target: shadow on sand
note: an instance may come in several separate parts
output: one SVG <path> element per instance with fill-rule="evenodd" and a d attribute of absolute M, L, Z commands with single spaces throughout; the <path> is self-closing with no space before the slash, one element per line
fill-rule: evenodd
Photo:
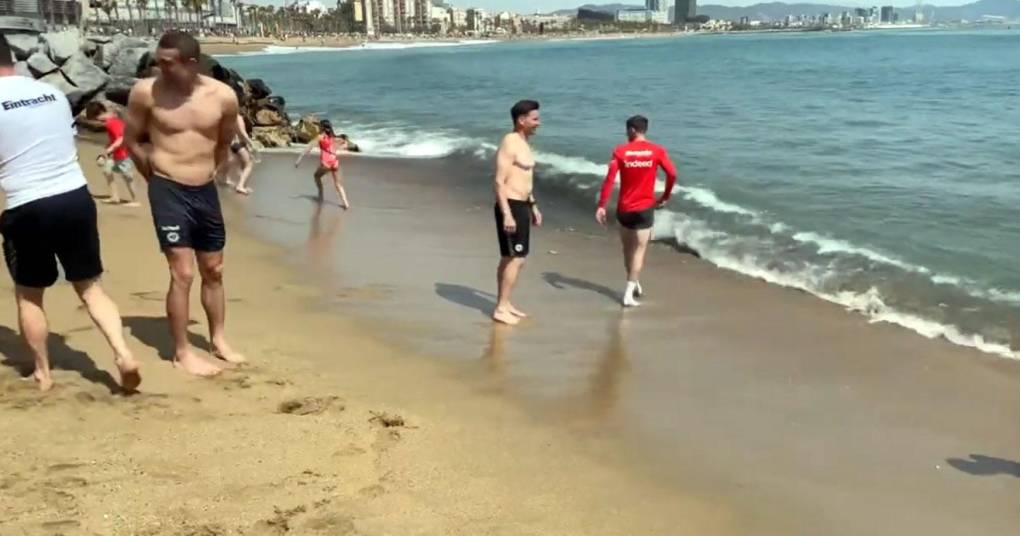
<path fill-rule="evenodd" d="M 168 321 L 165 316 L 156 317 L 128 316 L 123 318 L 124 325 L 130 328 L 132 335 L 144 344 L 156 350 L 161 359 L 168 361 L 172 361 L 174 357 L 174 344 L 169 329 Z M 211 351 L 211 345 L 206 337 L 189 332 L 188 336 L 190 344 L 199 350 Z M 189 321 L 189 325 L 197 324 L 197 322 Z"/>
<path fill-rule="evenodd" d="M 110 373 L 98 368 L 93 360 L 84 352 L 74 349 L 67 344 L 65 335 L 50 333 L 48 343 L 50 366 L 52 370 L 62 370 L 75 371 L 88 381 L 105 386 L 114 394 L 122 392 L 121 387 Z M 28 377 L 34 370 L 34 362 L 26 349 L 19 333 L 5 326 L 0 326 L 0 352 L 4 357 L 0 364 L 16 369 L 22 376 Z"/>
<path fill-rule="evenodd" d="M 958 470 L 976 476 L 989 476 L 1006 475 L 1020 478 L 1020 463 L 1005 459 L 975 454 L 971 454 L 969 459 L 955 458 L 951 458 L 947 459 L 947 463 Z"/>

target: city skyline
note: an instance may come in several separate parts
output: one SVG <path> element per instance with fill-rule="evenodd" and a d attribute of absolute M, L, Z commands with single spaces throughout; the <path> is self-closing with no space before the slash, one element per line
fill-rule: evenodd
<path fill-rule="evenodd" d="M 615 3 L 639 7 L 645 4 L 645 0 L 623 0 L 619 1 L 601 0 L 445 0 L 445 2 L 462 8 L 474 7 L 494 11 L 508 11 L 520 13 L 550 12 L 559 10 L 576 8 L 586 4 L 601 5 Z M 913 7 L 915 3 L 908 0 L 897 0 L 889 2 L 871 2 L 864 0 L 848 0 L 834 1 L 817 0 L 804 2 L 791 1 L 783 2 L 788 4 L 805 3 L 838 5 L 852 7 L 873 7 L 881 5 L 889 5 L 899 8 Z M 719 5 L 730 7 L 745 7 L 765 2 L 750 0 L 704 0 L 698 4 Z M 966 5 L 973 2 L 957 0 L 924 0 L 922 4 L 942 7 Z M 283 5 L 285 0 L 250 0 L 247 4 L 264 5 Z M 328 0 L 319 0 L 326 5 L 333 3 Z M 666 0 L 672 8 L 674 0 Z M 288 4 L 293 0 L 287 0 Z"/>

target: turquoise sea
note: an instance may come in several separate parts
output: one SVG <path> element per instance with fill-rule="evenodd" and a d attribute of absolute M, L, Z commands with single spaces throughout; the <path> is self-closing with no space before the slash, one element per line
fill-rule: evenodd
<path fill-rule="evenodd" d="M 669 149 L 682 172 L 675 201 L 655 225 L 656 238 L 688 245 L 716 265 L 780 285 L 801 289 L 882 321 L 1007 357 L 1020 357 L 1020 53 L 1020 30 L 951 31 L 919 30 L 514 43 L 465 43 L 449 46 L 370 45 L 366 48 L 296 52 L 281 49 L 219 59 L 249 77 L 260 77 L 287 100 L 292 115 L 315 112 L 333 120 L 371 155 L 445 159 L 486 186 L 494 144 L 509 127 L 508 109 L 519 98 L 534 98 L 542 103 L 543 127 L 534 141 L 538 152 L 537 195 L 562 197 L 591 208 L 612 147 L 623 140 L 623 120 L 637 112 L 651 117 L 651 137 Z"/>

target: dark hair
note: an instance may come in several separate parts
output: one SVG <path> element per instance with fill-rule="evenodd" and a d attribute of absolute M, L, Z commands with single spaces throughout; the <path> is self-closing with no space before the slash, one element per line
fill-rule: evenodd
<path fill-rule="evenodd" d="M 511 113 L 512 121 L 516 124 L 519 117 L 527 115 L 533 111 L 539 110 L 540 106 L 538 102 L 534 100 L 520 100 L 511 109 Z"/>
<path fill-rule="evenodd" d="M 626 127 L 633 130 L 638 133 L 643 134 L 648 132 L 649 120 L 645 117 L 641 115 L 636 115 L 629 118 L 626 123 Z"/>
<path fill-rule="evenodd" d="M 86 117 L 90 119 L 94 119 L 108 110 L 107 106 L 103 103 L 98 101 L 91 101 L 85 106 L 85 111 Z"/>
<path fill-rule="evenodd" d="M 187 32 L 172 30 L 163 34 L 158 43 L 158 48 L 167 49 L 173 49 L 178 50 L 181 60 L 199 59 L 201 51 L 199 42 L 191 35 Z"/>
<path fill-rule="evenodd" d="M 345 134 L 341 134 L 338 136 L 336 136 L 340 139 L 347 141 L 349 140 L 348 136 Z"/>
<path fill-rule="evenodd" d="M 12 67 L 14 64 L 14 59 L 12 50 L 9 45 L 9 44 L 4 35 L 0 32 L 0 66 L 5 67 Z"/>
<path fill-rule="evenodd" d="M 332 126 L 331 122 L 328 120 L 321 120 L 320 125 L 321 129 L 327 133 L 332 137 L 335 137 L 335 133 Z"/>

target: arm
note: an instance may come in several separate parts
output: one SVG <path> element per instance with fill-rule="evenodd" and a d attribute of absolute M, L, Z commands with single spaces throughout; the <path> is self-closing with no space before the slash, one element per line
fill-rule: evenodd
<path fill-rule="evenodd" d="M 142 142 L 142 136 L 147 135 L 148 129 L 151 93 L 151 81 L 142 81 L 135 84 L 130 92 L 125 120 L 126 128 L 124 142 L 136 167 L 146 180 L 150 179 L 152 172 L 148 150 Z"/>
<path fill-rule="evenodd" d="M 309 154 L 317 144 L 317 139 L 313 139 L 306 147 L 304 151 L 300 154 L 295 162 L 295 167 L 298 167 L 305 156 Z"/>
<path fill-rule="evenodd" d="M 602 187 L 595 216 L 597 222 L 605 227 L 606 224 L 606 210 L 605 208 L 611 194 L 613 186 L 618 175 L 620 167 L 619 160 L 614 152 L 608 165 L 608 171 Z"/>
<path fill-rule="evenodd" d="M 224 84 L 222 93 L 223 103 L 223 112 L 219 124 L 219 129 L 217 141 L 215 149 L 215 163 L 217 168 L 229 160 L 229 148 L 237 130 L 238 113 L 239 107 L 236 95 Z"/>
<path fill-rule="evenodd" d="M 605 208 L 609 200 L 614 185 L 620 169 L 620 165 L 619 160 L 614 152 L 608 165 L 608 170 L 601 189 L 601 192 L 598 203 L 598 208 Z"/>
<path fill-rule="evenodd" d="M 504 227 L 507 232 L 514 232 L 516 229 L 516 222 L 509 207 L 507 191 L 507 184 L 510 177 L 515 155 L 511 151 L 508 141 L 505 137 L 497 152 L 496 159 L 496 167 L 494 183 L 494 188 L 498 205 L 504 217 Z"/>
<path fill-rule="evenodd" d="M 665 189 L 657 204 L 659 208 L 665 205 L 671 195 L 677 179 L 677 172 L 675 167 L 667 153 L 663 152 L 662 158 L 660 160 L 659 165 L 665 172 L 667 177 Z"/>
<path fill-rule="evenodd" d="M 124 135 L 119 135 L 114 142 L 105 149 L 105 155 L 110 156 L 117 149 L 121 147 L 124 143 Z"/>

